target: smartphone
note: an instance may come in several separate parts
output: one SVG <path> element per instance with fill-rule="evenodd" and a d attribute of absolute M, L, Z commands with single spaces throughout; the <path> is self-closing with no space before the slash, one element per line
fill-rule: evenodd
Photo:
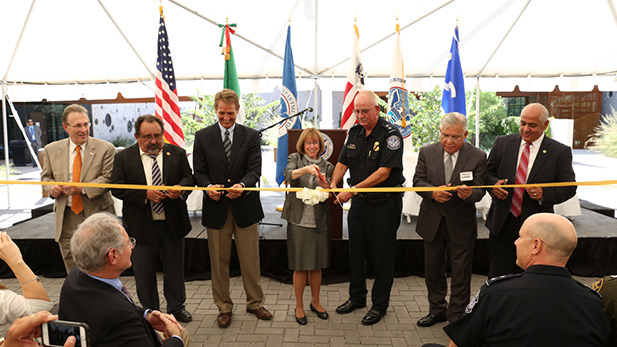
<path fill-rule="evenodd" d="M 59 346 L 60 347 L 64 346 L 66 339 L 71 336 L 75 336 L 76 340 L 76 347 L 88 347 L 88 332 L 89 328 L 86 323 L 57 320 L 41 324 L 41 326 L 43 345 L 53 347 Z"/>

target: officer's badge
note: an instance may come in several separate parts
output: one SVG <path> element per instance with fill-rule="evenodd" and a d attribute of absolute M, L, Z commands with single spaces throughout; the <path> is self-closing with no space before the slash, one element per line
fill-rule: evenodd
<path fill-rule="evenodd" d="M 352 143 L 353 144 L 348 144 L 347 147 L 347 149 L 353 150 L 356 149 L 356 145 Z"/>
<path fill-rule="evenodd" d="M 480 291 L 477 292 L 477 293 L 470 302 L 465 309 L 465 313 L 467 314 L 471 313 L 473 309 L 478 302 L 479 301 L 479 297 Z"/>
<path fill-rule="evenodd" d="M 376 152 L 380 150 L 379 143 L 380 142 L 376 141 L 375 142 L 373 146 L 373 151 L 375 151 Z"/>
<path fill-rule="evenodd" d="M 400 148 L 401 146 L 401 140 L 398 136 L 394 135 L 390 135 L 386 140 L 387 148 L 391 150 L 396 150 Z"/>

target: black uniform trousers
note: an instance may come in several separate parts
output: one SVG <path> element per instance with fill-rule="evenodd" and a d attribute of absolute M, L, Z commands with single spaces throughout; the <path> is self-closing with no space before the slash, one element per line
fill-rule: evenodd
<path fill-rule="evenodd" d="M 495 236 L 491 231 L 489 238 L 489 244 L 491 259 L 489 270 L 488 277 L 492 278 L 508 274 L 522 273 L 522 271 L 516 264 L 516 248 L 514 243 L 518 237 L 519 231 L 524 219 L 520 217 L 514 217 L 513 213 L 509 213 L 500 232 Z"/>
<path fill-rule="evenodd" d="M 353 303 L 362 303 L 366 302 L 367 289 L 366 284 L 366 275 L 367 255 L 371 259 L 375 277 L 371 295 L 372 301 L 372 308 L 380 312 L 386 312 L 389 305 L 389 300 L 394 274 L 394 263 L 396 236 L 401 219 L 402 207 L 402 199 L 399 194 L 393 194 L 382 204 L 378 205 L 372 204 L 356 196 L 352 197 L 352 204 L 348 216 L 349 240 L 350 281 L 349 296 Z"/>
<path fill-rule="evenodd" d="M 132 254 L 133 270 L 137 287 L 137 294 L 142 307 L 158 311 L 160 308 L 156 274 L 161 258 L 164 275 L 164 294 L 167 304 L 167 312 L 171 313 L 183 308 L 186 297 L 184 278 L 184 239 L 171 237 L 166 221 L 155 221 L 152 232 L 157 235 L 151 242 L 145 242 L 138 240 Z"/>

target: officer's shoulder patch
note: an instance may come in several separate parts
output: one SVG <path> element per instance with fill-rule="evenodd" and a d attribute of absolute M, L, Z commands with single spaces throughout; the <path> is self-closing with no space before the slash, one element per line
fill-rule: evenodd
<path fill-rule="evenodd" d="M 388 149 L 392 150 L 396 150 L 400 148 L 402 143 L 400 138 L 399 137 L 395 135 L 390 135 L 386 140 L 386 144 Z"/>
<path fill-rule="evenodd" d="M 588 286 L 587 285 L 575 280 L 576 283 L 588 290 L 599 297 L 602 298 L 602 296 L 599 292 L 602 286 L 602 284 L 601 283 L 599 287 L 596 291 L 593 287 L 597 282 L 592 285 L 592 287 Z M 599 282 L 602 282 L 603 284 L 603 279 Z"/>
<path fill-rule="evenodd" d="M 591 284 L 590 288 L 597 292 L 600 292 L 604 284 L 604 279 L 600 279 L 600 280 Z"/>
<path fill-rule="evenodd" d="M 498 282 L 510 279 L 517 278 L 523 275 L 523 273 L 520 273 L 516 274 L 511 274 L 494 277 L 490 279 L 488 279 L 485 283 L 487 287 Z"/>

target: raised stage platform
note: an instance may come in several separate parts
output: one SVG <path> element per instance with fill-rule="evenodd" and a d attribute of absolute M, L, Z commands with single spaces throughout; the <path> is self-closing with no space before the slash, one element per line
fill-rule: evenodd
<path fill-rule="evenodd" d="M 582 215 L 571 218 L 579 237 L 578 245 L 568 264 L 570 271 L 576 275 L 594 277 L 617 273 L 617 219 L 593 211 L 582 207 Z M 54 240 L 54 225 L 53 212 L 15 225 L 6 230 L 19 246 L 26 261 L 35 273 L 48 277 L 61 277 L 66 276 L 58 247 Z M 284 200 L 280 193 L 267 192 L 261 196 L 266 214 L 260 229 L 261 274 L 290 284 L 292 272 L 287 268 L 287 255 L 285 235 L 286 226 L 279 213 L 275 211 L 275 206 Z M 403 217 L 397 238 L 395 276 L 423 275 L 424 264 L 422 239 L 415 232 L 415 216 L 409 224 Z M 210 268 L 207 234 L 201 223 L 201 212 L 190 212 L 194 230 L 186 237 L 185 258 L 185 272 L 187 280 L 210 279 Z M 347 281 L 349 274 L 347 228 L 345 221 L 343 227 L 343 240 L 332 240 L 331 266 L 323 271 L 323 283 L 334 283 Z M 479 274 L 487 274 L 490 257 L 488 246 L 488 231 L 484 226 L 484 221 L 478 217 L 479 234 L 475 244 L 473 272 Z M 239 265 L 234 247 L 231 266 L 231 275 L 239 275 Z M 0 266 L 0 277 L 12 277 L 10 270 L 3 262 Z"/>

